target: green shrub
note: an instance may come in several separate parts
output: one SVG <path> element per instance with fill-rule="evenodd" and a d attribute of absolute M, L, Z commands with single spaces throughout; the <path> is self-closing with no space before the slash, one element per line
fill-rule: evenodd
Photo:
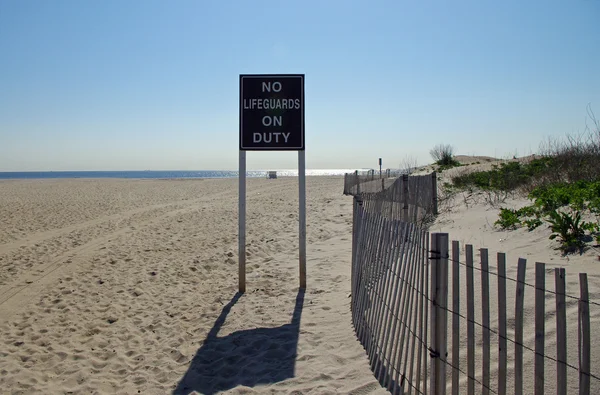
<path fill-rule="evenodd" d="M 600 196 L 596 196 L 592 198 L 588 204 L 588 209 L 589 209 L 591 213 L 595 214 L 596 216 L 600 216 Z"/>
<path fill-rule="evenodd" d="M 534 217 L 539 218 L 540 214 L 539 210 L 534 206 L 525 206 L 518 210 L 517 209 L 517 213 L 519 217 Z"/>
<path fill-rule="evenodd" d="M 530 232 L 544 223 L 540 218 L 539 211 L 533 206 L 526 206 L 518 210 L 503 208 L 500 209 L 499 218 L 494 224 L 503 229 L 515 229 L 520 224 L 525 225 Z M 526 218 L 522 220 L 521 218 Z M 527 218 L 532 217 L 534 218 Z"/>
<path fill-rule="evenodd" d="M 579 211 L 573 212 L 574 216 L 569 213 L 550 211 L 548 221 L 553 232 L 549 238 L 553 240 L 557 238 L 560 243 L 559 249 L 565 253 L 580 249 L 585 245 L 582 239 L 585 234 L 586 223 L 581 221 L 581 212 Z"/>
<path fill-rule="evenodd" d="M 523 225 L 525 225 L 529 231 L 532 231 L 543 224 L 543 222 L 541 219 L 537 218 L 533 218 L 531 219 L 527 219 L 522 221 Z"/>
<path fill-rule="evenodd" d="M 449 164 L 440 164 L 437 169 L 438 172 L 441 172 L 445 170 L 451 169 L 451 168 L 463 166 L 460 162 L 456 161 L 454 161 Z"/>
<path fill-rule="evenodd" d="M 546 213 L 557 209 L 564 206 L 569 206 L 576 211 L 589 210 L 597 215 L 600 215 L 600 181 L 590 182 L 584 181 L 580 181 L 575 183 L 557 183 L 535 188 L 530 193 L 528 197 L 534 201 L 534 205 Z"/>
<path fill-rule="evenodd" d="M 504 208 L 500 208 L 499 219 L 493 224 L 498 226 L 503 229 L 515 229 L 520 222 L 518 215 L 516 210 L 512 209 Z"/>
<path fill-rule="evenodd" d="M 454 177 L 452 182 L 456 189 L 470 190 L 477 189 L 491 193 L 508 193 L 524 187 L 531 190 L 527 197 L 534 203 L 517 210 L 505 208 L 500 209 L 498 220 L 493 224 L 503 229 L 514 229 L 521 225 L 532 231 L 546 222 L 550 225 L 552 232 L 550 239 L 559 241 L 561 250 L 566 253 L 585 246 L 584 239 L 586 232 L 600 243 L 600 178 L 592 176 L 599 173 L 600 161 L 585 163 L 565 162 L 565 151 L 562 157 L 548 156 L 532 160 L 528 163 L 510 162 L 492 166 L 491 170 L 465 174 Z M 585 176 L 569 177 L 564 176 L 566 163 L 570 166 L 568 171 L 575 174 L 578 166 L 588 166 L 580 172 Z M 596 218 L 595 222 L 584 222 L 581 217 L 585 213 L 593 214 Z M 570 208 L 570 213 L 559 212 L 563 207 Z M 600 154 L 600 138 L 599 140 L 598 150 Z M 534 184 L 539 186 L 531 189 Z M 571 151 L 568 155 L 575 155 Z M 564 180 L 573 180 L 565 183 Z"/>
<path fill-rule="evenodd" d="M 464 188 L 475 187 L 484 190 L 512 191 L 529 183 L 533 178 L 537 177 L 549 168 L 552 162 L 551 158 L 533 159 L 530 163 L 522 164 L 518 162 L 513 162 L 503 163 L 499 165 L 492 165 L 492 169 L 488 171 L 474 172 L 454 177 L 452 180 L 455 185 L 460 188 Z"/>

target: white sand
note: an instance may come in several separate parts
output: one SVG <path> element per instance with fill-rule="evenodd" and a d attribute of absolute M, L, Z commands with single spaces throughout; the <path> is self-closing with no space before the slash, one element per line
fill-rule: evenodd
<path fill-rule="evenodd" d="M 209 334 L 225 306 L 233 300 L 237 289 L 237 180 L 88 180 L 0 181 L 0 364 L 0 393 L 139 393 L 150 394 L 228 391 L 232 393 L 385 393 L 371 374 L 365 352 L 354 336 L 349 312 L 351 216 L 351 198 L 342 196 L 343 178 L 309 177 L 307 181 L 308 227 L 308 289 L 293 321 L 298 290 L 297 227 L 297 178 L 248 179 L 248 264 L 247 293 L 234 303 L 221 326 Z"/>
<path fill-rule="evenodd" d="M 338 177 L 309 177 L 307 181 L 308 217 L 308 289 L 304 297 L 298 295 L 297 228 L 297 179 L 248 179 L 248 264 L 247 293 L 237 298 L 237 180 L 85 180 L 1 181 L 0 186 L 0 393 L 171 393 L 197 393 L 387 394 L 372 376 L 364 350 L 354 336 L 349 309 L 352 198 L 342 196 L 343 179 Z M 471 196 L 468 207 L 459 195 L 439 218 L 431 231 L 450 232 L 450 239 L 490 249 L 492 269 L 496 251 L 508 252 L 508 277 L 516 277 L 516 260 L 520 256 L 528 259 L 528 281 L 533 282 L 532 270 L 535 261 L 547 262 L 547 268 L 567 267 L 567 293 L 578 295 L 577 272 L 589 273 L 590 299 L 600 301 L 600 265 L 594 252 L 563 258 L 551 248 L 548 230 L 500 232 L 491 227 L 497 216 L 497 209 L 491 209 L 481 200 Z M 576 304 L 568 302 L 569 362 L 577 365 Z M 600 309 L 592 305 L 592 372 L 600 371 L 600 343 L 594 329 L 600 319 Z M 533 289 L 526 290 L 526 341 L 533 346 Z M 548 350 L 555 341 L 552 329 L 553 316 L 547 316 Z M 547 389 L 553 388 L 553 367 L 547 369 Z M 526 379 L 526 393 L 533 392 L 530 372 Z M 598 383 L 592 378 L 592 393 L 600 393 Z M 509 300 L 509 318 L 515 313 Z M 547 309 L 553 306 L 553 299 L 547 299 Z M 555 286 L 547 277 L 548 289 Z M 521 199 L 510 204 L 526 204 Z"/>

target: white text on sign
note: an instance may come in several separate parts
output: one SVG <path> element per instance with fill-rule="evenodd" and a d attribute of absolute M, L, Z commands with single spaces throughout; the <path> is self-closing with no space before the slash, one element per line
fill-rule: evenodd
<path fill-rule="evenodd" d="M 284 99 L 262 98 L 255 98 L 251 99 L 243 99 L 243 109 L 246 110 L 263 109 L 267 110 L 272 109 L 300 109 L 300 99 Z"/>
<path fill-rule="evenodd" d="M 274 133 L 253 133 L 253 143 L 260 143 L 262 142 L 267 143 L 271 143 L 274 136 L 274 142 L 279 144 L 281 136 L 284 143 L 287 143 L 290 133 L 272 132 Z"/>

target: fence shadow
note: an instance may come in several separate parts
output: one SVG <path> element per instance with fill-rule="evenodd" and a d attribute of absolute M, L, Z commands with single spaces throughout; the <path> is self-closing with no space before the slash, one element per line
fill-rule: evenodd
<path fill-rule="evenodd" d="M 304 299 L 304 290 L 300 290 L 297 295 L 291 323 L 273 328 L 260 328 L 237 331 L 223 337 L 217 336 L 231 309 L 241 297 L 241 293 L 236 293 L 230 302 L 224 306 L 221 313 L 206 338 L 204 343 L 190 363 L 188 370 L 178 384 L 173 394 L 189 394 L 195 391 L 200 393 L 209 395 L 228 390 L 240 385 L 251 387 L 261 384 L 275 383 L 294 377 L 300 322 Z"/>

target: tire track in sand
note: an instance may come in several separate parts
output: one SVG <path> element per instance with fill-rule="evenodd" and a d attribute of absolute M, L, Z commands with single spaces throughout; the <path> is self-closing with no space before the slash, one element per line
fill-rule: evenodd
<path fill-rule="evenodd" d="M 109 215 L 79 223 L 56 229 L 53 229 L 33 234 L 21 239 L 0 245 L 0 254 L 8 253 L 25 246 L 36 244 L 55 237 L 64 235 L 74 231 L 101 224 L 105 222 L 119 220 L 138 214 L 142 214 L 149 211 L 174 206 L 211 200 L 222 195 L 230 194 L 234 191 L 222 191 L 204 197 L 191 200 L 184 200 L 172 202 L 155 204 L 137 208 L 114 214 Z"/>
<path fill-rule="evenodd" d="M 10 284 L 0 287 L 0 317 L 6 319 L 51 284 L 59 279 L 63 273 L 76 264 L 73 259 L 78 255 L 95 250 L 116 237 L 141 231 L 145 227 L 188 211 L 205 207 L 202 203 L 208 204 L 217 197 L 229 199 L 237 198 L 237 190 L 220 192 L 197 199 L 167 204 L 158 206 L 179 205 L 185 204 L 186 207 L 173 210 L 159 216 L 136 224 L 136 228 L 132 229 L 128 227 L 95 239 L 85 244 L 70 250 L 64 253 L 42 266 L 36 268 L 36 273 L 28 272 L 20 276 Z M 260 193 L 282 187 L 274 184 L 265 188 L 263 184 L 260 189 Z M 80 229 L 86 228 L 80 224 Z M 93 220 L 85 223 L 97 221 Z"/>

